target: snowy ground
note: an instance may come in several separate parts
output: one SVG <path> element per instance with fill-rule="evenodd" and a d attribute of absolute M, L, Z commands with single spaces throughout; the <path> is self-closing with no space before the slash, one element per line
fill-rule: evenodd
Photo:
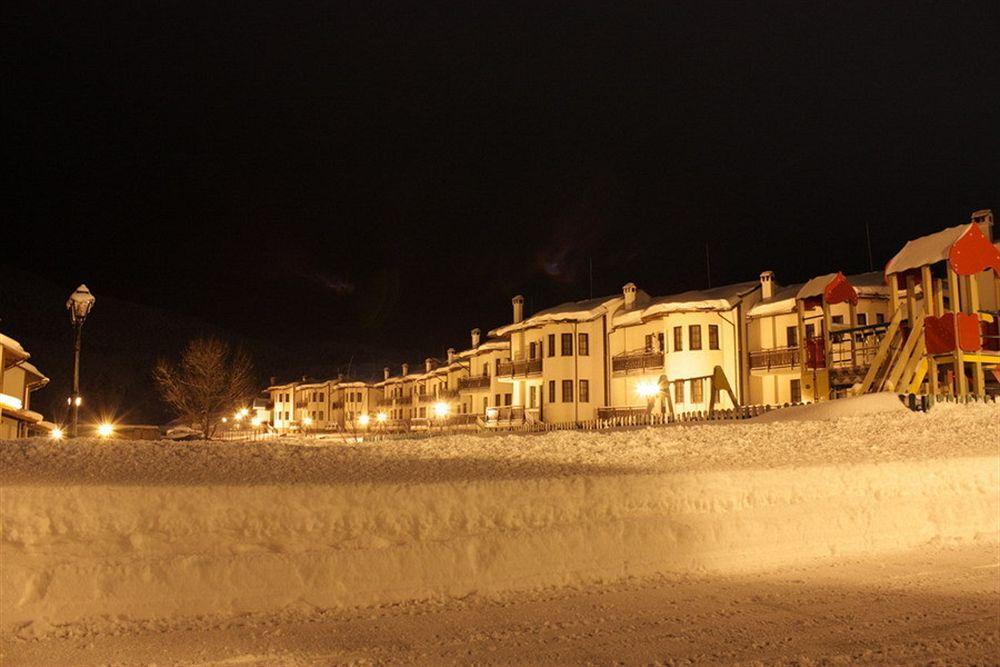
<path fill-rule="evenodd" d="M 978 642 L 997 640 L 976 625 L 991 609 L 982 596 L 995 595 L 997 534 L 1000 529 L 1000 466 L 997 405 L 937 406 L 928 414 L 915 413 L 878 395 L 844 408 L 835 422 L 815 411 L 797 411 L 794 422 L 709 424 L 605 433 L 559 432 L 535 436 L 466 436 L 345 445 L 283 440 L 258 443 L 0 442 L 3 568 L 0 574 L 0 633 L 6 664 L 109 661 L 188 662 L 229 660 L 265 663 L 400 657 L 430 661 L 488 657 L 491 633 L 499 633 L 496 659 L 510 661 L 604 661 L 619 651 L 631 660 L 651 660 L 655 653 L 635 653 L 634 639 L 672 655 L 734 661 L 754 658 L 745 620 L 755 615 L 788 623 L 791 640 L 767 639 L 781 656 L 849 656 L 866 641 L 906 660 L 937 655 L 949 647 L 913 648 L 926 603 L 941 607 L 928 617 L 964 656 L 972 656 L 958 631 L 971 623 Z M 929 590 L 898 597 L 870 575 L 879 563 L 895 562 L 903 578 L 925 560 L 945 577 Z M 886 636 L 884 624 L 863 601 L 882 594 L 903 634 Z M 790 573 L 812 571 L 808 586 L 769 606 Z M 810 617 L 836 618 L 838 599 L 853 608 L 850 634 Z M 635 607 L 600 624 L 596 610 L 609 598 Z M 843 637 L 819 652 L 807 650 L 809 637 Z M 526 636 L 512 642 L 504 639 L 515 617 Z M 819 605 L 796 620 L 796 608 Z"/>
<path fill-rule="evenodd" d="M 496 597 L 409 603 L 350 611 L 288 609 L 273 615 L 246 615 L 235 618 L 199 617 L 179 623 L 113 621 L 63 629 L 60 635 L 37 641 L 0 637 L 0 662 L 5 665 L 239 665 L 248 667 L 392 663 L 447 664 L 859 664 L 996 664 L 1000 645 L 1000 564 L 995 544 L 958 548 L 933 547 L 876 559 L 853 559 L 742 576 L 665 576 L 621 581 L 601 586 L 541 590 Z"/>

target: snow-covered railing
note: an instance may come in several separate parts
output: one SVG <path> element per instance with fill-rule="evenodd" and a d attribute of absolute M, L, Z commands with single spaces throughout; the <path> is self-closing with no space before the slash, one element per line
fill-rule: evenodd
<path fill-rule="evenodd" d="M 1000 398 L 995 394 L 987 394 L 982 396 L 972 395 L 968 395 L 964 397 L 945 395 L 939 395 L 917 394 L 911 393 L 909 394 L 899 394 L 900 401 L 911 410 L 919 412 L 928 412 L 936 403 L 966 404 L 983 402 L 984 403 L 996 403 Z"/>

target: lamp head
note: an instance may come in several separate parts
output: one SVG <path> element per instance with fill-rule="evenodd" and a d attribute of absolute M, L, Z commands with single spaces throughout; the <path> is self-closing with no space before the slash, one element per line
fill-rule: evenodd
<path fill-rule="evenodd" d="M 81 324 L 86 319 L 96 300 L 86 285 L 81 284 L 69 297 L 66 303 L 66 307 L 70 312 L 73 324 Z"/>

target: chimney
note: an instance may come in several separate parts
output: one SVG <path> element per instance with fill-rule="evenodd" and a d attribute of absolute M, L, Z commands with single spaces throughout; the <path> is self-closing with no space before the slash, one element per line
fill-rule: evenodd
<path fill-rule="evenodd" d="M 523 321 L 523 310 L 524 298 L 522 295 L 518 295 L 512 298 L 513 314 L 513 323 L 516 324 Z"/>
<path fill-rule="evenodd" d="M 760 273 L 760 279 L 762 295 L 762 299 L 767 299 L 772 297 L 774 293 L 774 272 L 769 270 Z"/>
<path fill-rule="evenodd" d="M 978 225 L 986 238 L 992 243 L 994 239 L 993 236 L 993 213 L 991 209 L 976 210 L 971 215 L 971 222 Z"/>
<path fill-rule="evenodd" d="M 402 375 L 405 376 L 409 374 L 409 367 L 408 363 L 403 363 L 401 366 L 402 371 Z"/>
<path fill-rule="evenodd" d="M 635 283 L 629 282 L 623 286 L 624 305 L 626 310 L 628 310 L 632 308 L 635 302 L 637 289 Z"/>
<path fill-rule="evenodd" d="M 454 362 L 455 358 L 455 352 L 456 352 L 454 348 L 448 348 L 447 353 L 447 357 L 449 365 L 450 364 Z"/>
<path fill-rule="evenodd" d="M 434 361 L 430 358 L 426 358 L 425 361 L 425 372 L 429 373 L 433 370 L 434 366 Z"/>
<path fill-rule="evenodd" d="M 478 348 L 480 341 L 480 336 L 481 334 L 480 329 L 476 328 L 471 330 L 471 345 L 473 349 Z"/>
<path fill-rule="evenodd" d="M 388 380 L 390 376 L 390 371 L 389 367 L 384 367 L 383 372 L 384 380 Z"/>

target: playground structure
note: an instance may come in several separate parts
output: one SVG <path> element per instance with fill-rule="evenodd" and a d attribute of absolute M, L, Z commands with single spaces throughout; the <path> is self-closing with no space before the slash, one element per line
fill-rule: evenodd
<path fill-rule="evenodd" d="M 727 393 L 734 409 L 740 408 L 740 404 L 721 366 L 716 365 L 711 375 L 684 378 L 668 379 L 666 375 L 660 375 L 657 384 L 646 392 L 647 398 L 646 417 L 652 415 L 656 402 L 660 400 L 661 414 L 673 420 L 677 418 L 674 407 L 672 388 L 678 385 L 682 386 L 693 381 L 700 382 L 709 381 L 708 419 L 712 419 L 715 413 L 716 406 L 719 402 L 722 392 Z"/>
<path fill-rule="evenodd" d="M 1000 381 L 1000 337 L 997 332 L 998 308 L 1000 301 L 1000 251 L 989 240 L 993 212 L 987 210 L 974 212 L 972 222 L 910 241 L 886 264 L 885 275 L 890 292 L 892 317 L 880 338 L 879 345 L 860 382 L 852 388 L 855 394 L 883 391 L 957 397 L 986 396 L 989 381 Z"/>
<path fill-rule="evenodd" d="M 859 296 L 857 288 L 841 272 L 815 277 L 801 287 L 795 296 L 799 351 L 798 359 L 803 399 L 815 401 L 846 395 L 848 389 L 861 381 L 876 356 L 878 348 L 889 325 L 883 321 L 859 323 L 858 310 Z M 847 304 L 847 321 L 840 315 L 836 321 L 832 310 L 839 304 Z"/>

